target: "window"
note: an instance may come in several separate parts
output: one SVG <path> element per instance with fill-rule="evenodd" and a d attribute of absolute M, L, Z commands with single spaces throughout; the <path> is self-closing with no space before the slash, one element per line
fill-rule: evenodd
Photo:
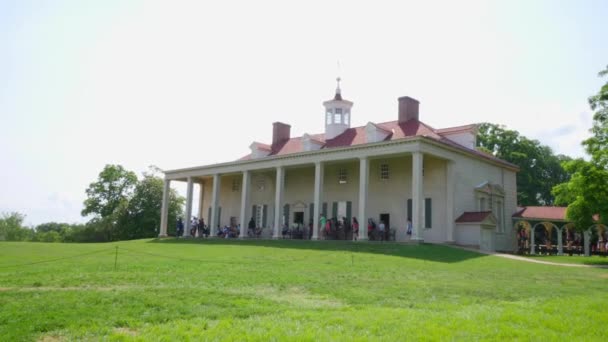
<path fill-rule="evenodd" d="M 426 198 L 425 201 L 425 228 L 431 228 L 432 226 L 432 203 L 431 198 Z"/>
<path fill-rule="evenodd" d="M 263 191 L 265 188 L 265 179 L 263 177 L 259 177 L 257 180 L 257 188 L 259 191 Z"/>
<path fill-rule="evenodd" d="M 326 124 L 328 124 L 328 125 L 332 123 L 331 121 L 332 119 L 332 113 L 331 109 L 328 109 L 326 113 Z"/>
<path fill-rule="evenodd" d="M 262 227 L 262 206 L 257 205 L 255 206 L 254 207 L 255 219 L 256 227 Z"/>
<path fill-rule="evenodd" d="M 342 114 L 342 109 L 340 108 L 336 108 L 335 111 L 336 114 Z"/>
<path fill-rule="evenodd" d="M 497 226 L 497 232 L 503 232 L 503 211 L 502 202 L 498 201 L 497 200 L 496 206 Z"/>
<path fill-rule="evenodd" d="M 347 170 L 344 168 L 340 168 L 338 174 L 338 179 L 340 184 L 346 184 L 347 182 Z"/>
<path fill-rule="evenodd" d="M 240 189 L 240 183 L 239 179 L 235 178 L 232 182 L 232 191 L 234 192 L 238 192 Z"/>
<path fill-rule="evenodd" d="M 253 205 L 253 215 L 256 226 L 256 228 L 265 227 L 266 227 L 267 219 L 267 205 L 263 204 L 264 205 Z"/>
<path fill-rule="evenodd" d="M 336 123 L 340 124 L 341 122 L 341 114 L 335 114 L 334 117 L 334 123 Z"/>
<path fill-rule="evenodd" d="M 349 112 L 346 112 L 344 115 L 344 124 L 350 125 L 349 124 Z"/>
<path fill-rule="evenodd" d="M 380 167 L 380 178 L 383 180 L 388 180 L 389 178 L 389 168 L 388 164 L 381 164 Z"/>
<path fill-rule="evenodd" d="M 484 211 L 486 210 L 485 199 L 484 197 L 483 197 L 479 199 L 479 209 L 480 211 Z"/>

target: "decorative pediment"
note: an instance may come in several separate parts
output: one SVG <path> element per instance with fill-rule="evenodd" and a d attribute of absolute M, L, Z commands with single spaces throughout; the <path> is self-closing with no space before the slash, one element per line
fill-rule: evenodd
<path fill-rule="evenodd" d="M 492 183 L 488 181 L 482 183 L 475 187 L 475 191 L 478 192 L 483 193 L 494 196 L 499 196 L 504 197 L 505 193 L 503 188 L 500 185 Z"/>
<path fill-rule="evenodd" d="M 302 210 L 307 208 L 308 206 L 307 204 L 301 201 L 297 201 L 291 204 L 291 205 L 294 210 L 295 212 L 296 210 L 294 209 L 302 209 Z"/>

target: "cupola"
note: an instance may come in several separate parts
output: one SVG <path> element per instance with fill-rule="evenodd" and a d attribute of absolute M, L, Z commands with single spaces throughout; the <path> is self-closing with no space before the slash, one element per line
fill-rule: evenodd
<path fill-rule="evenodd" d="M 327 140 L 332 139 L 341 134 L 350 127 L 351 117 L 351 110 L 353 103 L 342 98 L 340 85 L 341 77 L 336 78 L 337 86 L 334 98 L 323 103 L 325 110 L 325 139 Z"/>

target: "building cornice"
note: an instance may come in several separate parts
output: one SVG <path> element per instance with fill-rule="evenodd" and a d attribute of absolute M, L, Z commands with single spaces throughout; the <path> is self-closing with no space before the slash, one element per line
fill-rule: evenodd
<path fill-rule="evenodd" d="M 201 177 L 219 173 L 228 174 L 248 170 L 255 170 L 268 169 L 278 166 L 288 166 L 302 164 L 313 164 L 319 161 L 325 162 L 354 159 L 361 157 L 373 157 L 379 155 L 401 153 L 409 153 L 417 151 L 426 152 L 421 148 L 421 144 L 426 144 L 438 147 L 445 150 L 478 159 L 494 165 L 514 171 L 519 171 L 518 167 L 512 164 L 492 158 L 482 156 L 465 148 L 459 148 L 431 138 L 422 136 L 418 136 L 395 140 L 369 143 L 351 146 L 317 150 L 281 155 L 275 155 L 257 159 L 241 160 L 201 166 L 163 171 L 166 179 L 179 180 L 188 177 Z M 394 151 L 393 147 L 401 145 L 409 148 Z M 298 159 L 301 163 L 290 163 Z M 448 156 L 441 156 L 448 159 L 452 159 Z M 362 152 L 356 154 L 351 152 Z"/>

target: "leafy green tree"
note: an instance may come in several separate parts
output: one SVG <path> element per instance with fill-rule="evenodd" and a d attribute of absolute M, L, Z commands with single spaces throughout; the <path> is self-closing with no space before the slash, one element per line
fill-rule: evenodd
<path fill-rule="evenodd" d="M 90 184 L 86 190 L 87 198 L 84 203 L 84 209 L 81 211 L 83 216 L 92 214 L 99 218 L 110 218 L 110 221 L 116 220 L 119 215 L 118 211 L 125 208 L 131 195 L 137 183 L 137 177 L 134 172 L 126 170 L 120 165 L 106 165 L 98 177 L 97 181 Z"/>
<path fill-rule="evenodd" d="M 164 182 L 162 178 L 156 176 L 152 173 L 144 173 L 143 179 L 139 181 L 129 202 L 127 209 L 127 215 L 121 236 L 122 239 L 129 239 L 151 237 L 158 236 L 160 228 L 160 216 L 162 201 Z M 169 195 L 169 213 L 168 218 L 169 222 L 174 222 L 182 212 L 182 207 L 185 201 L 176 191 L 172 189 Z"/>
<path fill-rule="evenodd" d="M 97 182 L 91 184 L 87 190 L 87 197 L 83 214 L 96 214 L 87 224 L 85 229 L 77 232 L 73 235 L 74 240 L 83 239 L 87 241 L 109 241 L 153 237 L 157 236 L 160 228 L 160 216 L 164 184 L 163 179 L 157 176 L 158 168 L 151 167 L 149 173 L 144 173 L 142 180 L 138 180 L 134 172 L 125 170 L 121 165 L 107 165 L 100 174 Z M 174 222 L 182 212 L 182 207 L 185 199 L 172 189 L 169 195 L 169 222 Z M 44 227 L 49 230 L 55 226 Z"/>
<path fill-rule="evenodd" d="M 583 142 L 587 152 L 591 155 L 593 162 L 599 167 L 606 168 L 608 165 L 608 81 L 601 88 L 598 94 L 592 96 L 588 99 L 591 109 L 595 111 L 593 118 L 593 124 L 591 130 L 592 136 Z M 600 78 L 608 75 L 608 66 L 598 74 Z"/>
<path fill-rule="evenodd" d="M 33 231 L 27 227 L 23 226 L 25 215 L 15 212 L 9 213 L 3 213 L 0 219 L 0 240 L 15 241 L 22 241 L 31 240 L 33 235 Z"/>
<path fill-rule="evenodd" d="M 554 154 L 550 147 L 543 145 L 537 140 L 532 140 L 520 135 L 516 130 L 510 130 L 503 126 L 490 123 L 483 123 L 479 125 L 477 141 L 478 149 L 519 166 L 520 170 L 517 175 L 518 204 L 526 206 L 531 205 L 552 205 L 555 199 L 551 191 L 555 185 L 568 180 L 570 175 L 561 165 L 562 161 L 570 160 L 568 156 Z"/>
<path fill-rule="evenodd" d="M 608 224 L 608 82 L 603 85 L 598 93 L 588 98 L 591 109 L 595 111 L 591 130 L 592 136 L 581 143 L 591 158 L 590 162 L 580 159 L 564 163 L 564 167 L 572 173 L 571 179 L 567 182 L 560 184 L 553 189 L 558 204 L 567 205 L 567 218 L 574 223 L 579 230 L 585 230 L 595 222 L 594 217 L 601 223 Z M 599 73 L 600 78 L 608 75 L 608 67 Z"/>

